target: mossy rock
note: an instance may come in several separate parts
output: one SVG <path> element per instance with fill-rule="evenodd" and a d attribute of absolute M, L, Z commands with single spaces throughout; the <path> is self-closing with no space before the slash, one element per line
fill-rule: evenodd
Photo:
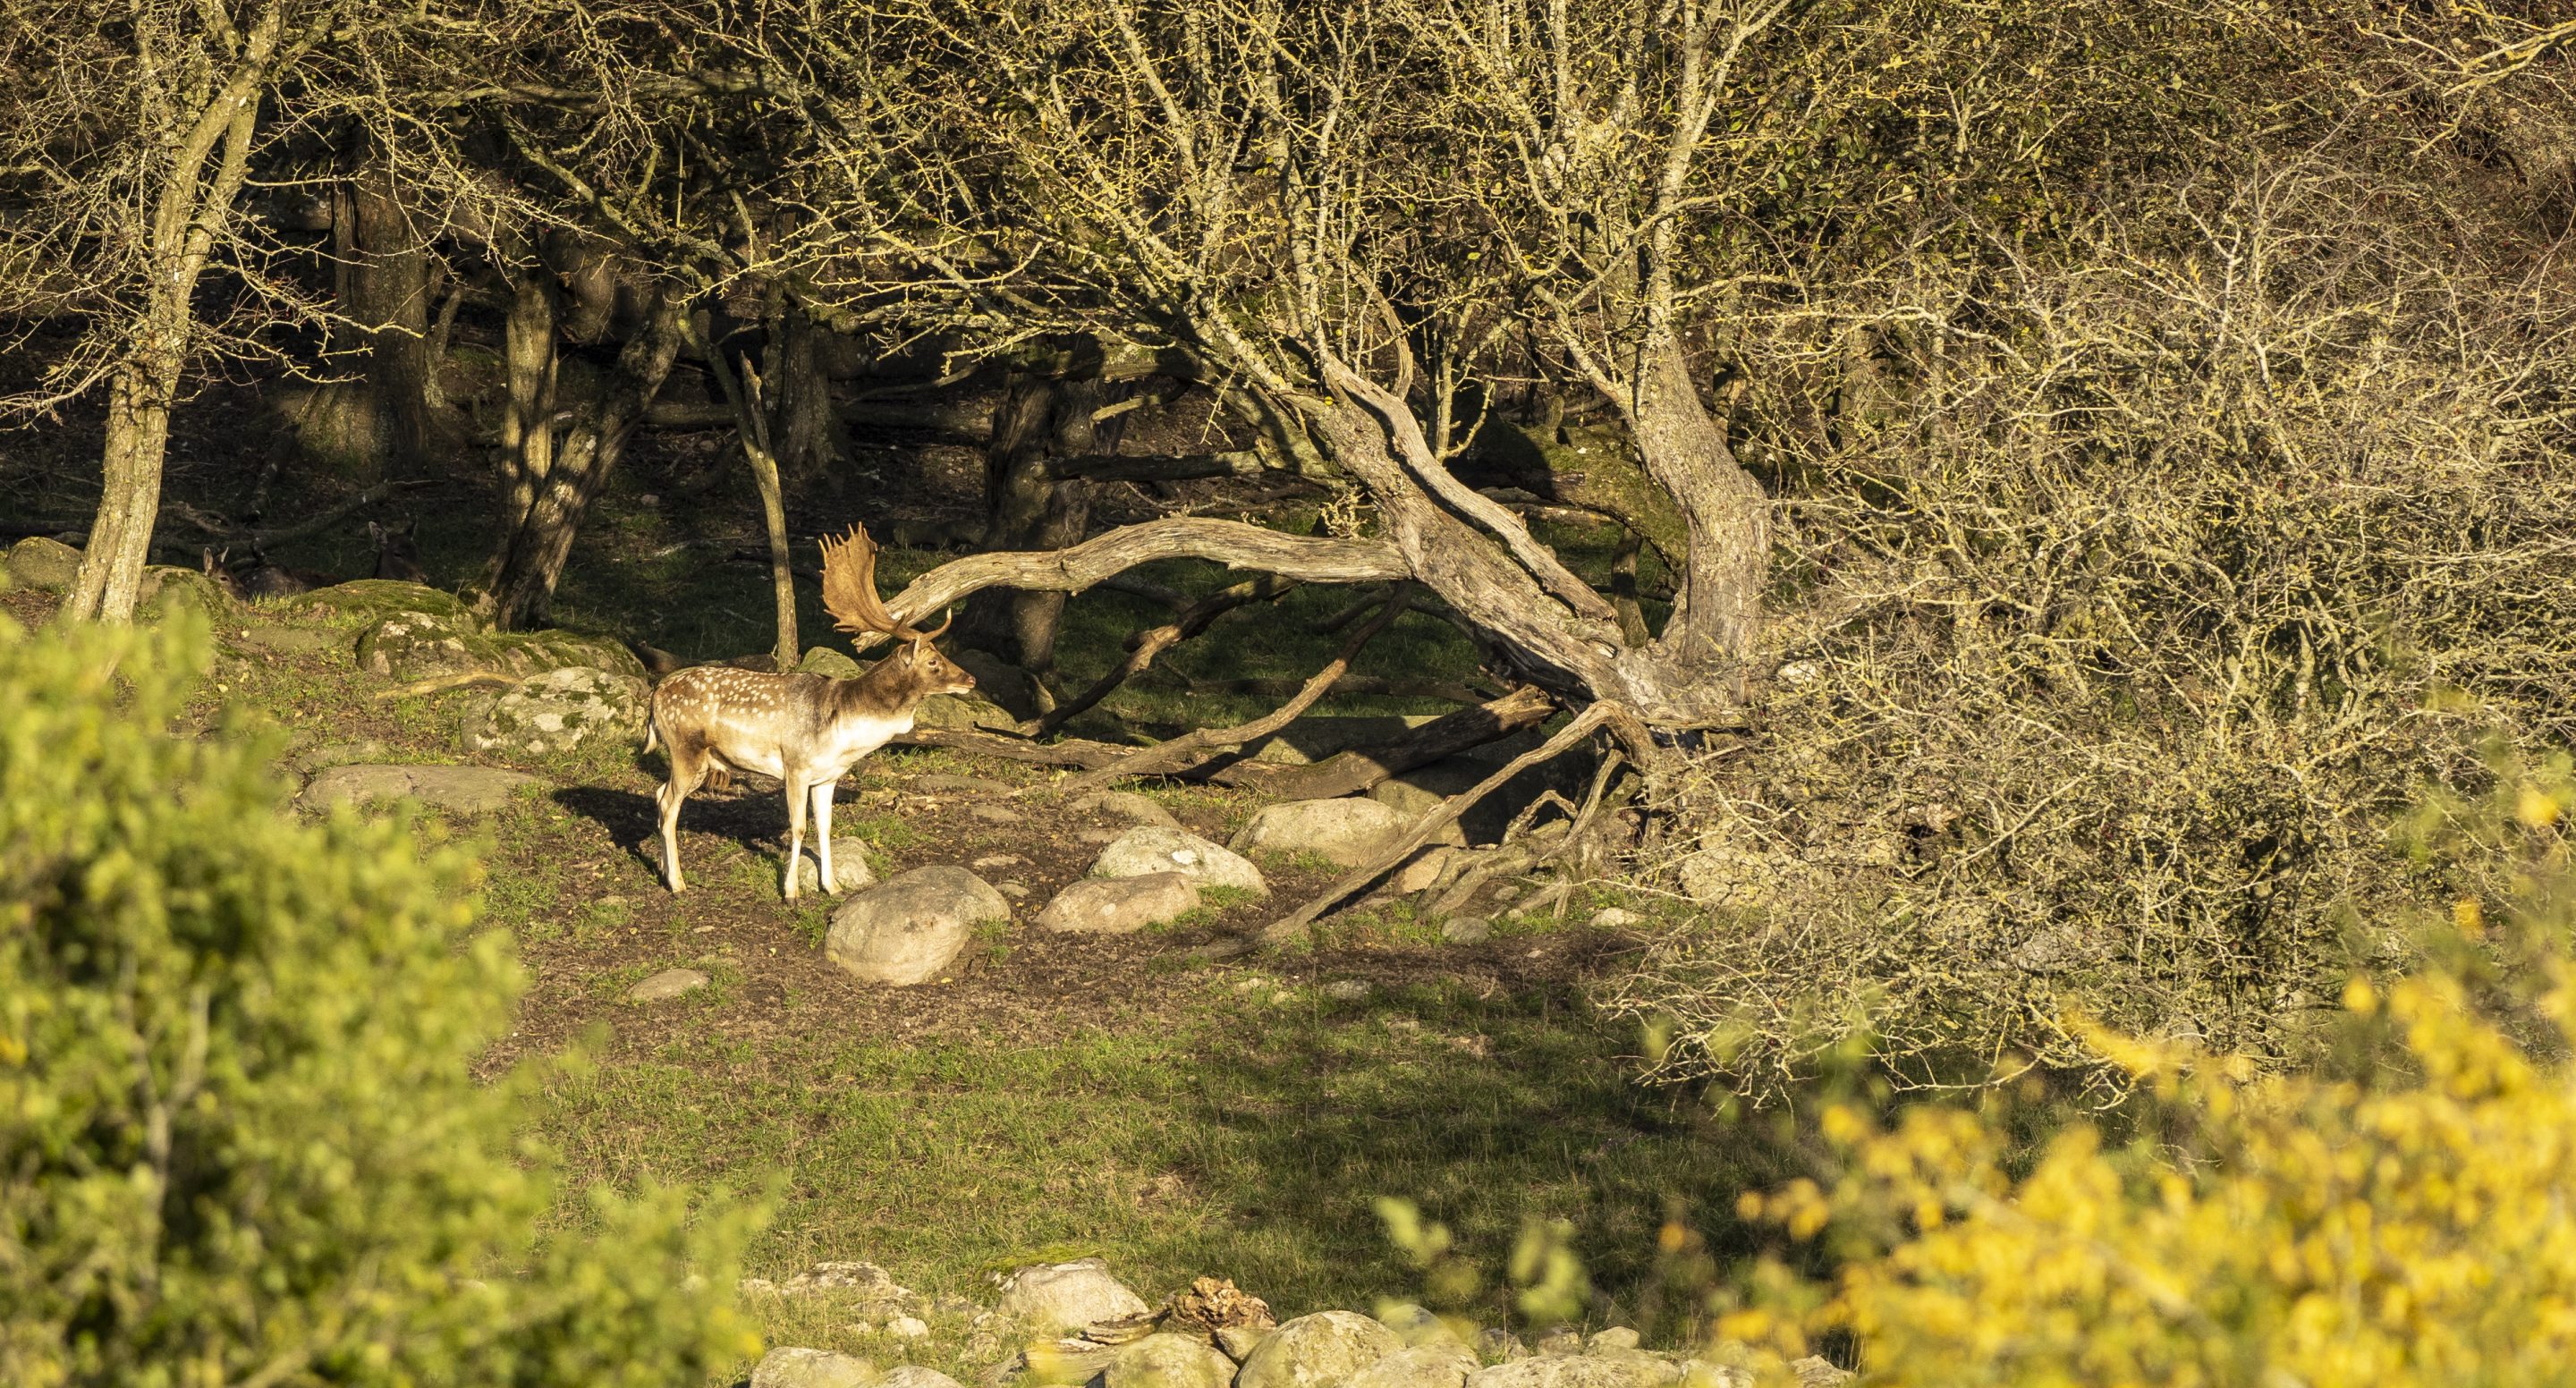
<path fill-rule="evenodd" d="M 591 667 L 642 680 L 647 676 L 641 662 L 622 645 L 606 639 L 559 631 L 499 633 L 485 631 L 469 617 L 400 610 L 369 627 L 358 639 L 354 657 L 362 670 L 407 682 L 455 674 L 492 673 L 523 677 L 569 667 Z"/>
<path fill-rule="evenodd" d="M 629 739 L 641 735 L 650 691 L 642 679 L 587 666 L 570 666 L 534 676 L 498 698 L 468 724 L 464 740 L 468 751 L 544 754 L 568 751 L 594 738 Z"/>
<path fill-rule="evenodd" d="M 421 584 L 391 579 L 361 579 L 318 588 L 282 601 L 278 606 L 286 610 L 312 609 L 341 616 L 381 619 L 398 613 L 425 614 L 479 627 L 464 603 L 453 594 Z"/>
<path fill-rule="evenodd" d="M 1020 722 L 1000 706 L 979 697 L 941 694 L 928 697 L 917 707 L 914 726 L 921 728 L 971 731 L 986 725 L 1009 729 L 1018 727 Z"/>
<path fill-rule="evenodd" d="M 210 619 L 230 613 L 235 607 L 234 600 L 207 575 L 197 570 L 173 566 L 151 566 L 146 569 L 141 587 L 142 599 L 137 608 L 137 619 L 148 622 L 158 622 L 185 608 L 192 608 Z"/>
<path fill-rule="evenodd" d="M 8 551 L 7 568 L 10 576 L 18 583 L 30 588 L 59 593 L 69 588 L 81 558 L 81 550 L 48 537 L 30 536 L 20 541 Z"/>
<path fill-rule="evenodd" d="M 819 646 L 806 650 L 797 667 L 798 672 L 822 675 L 837 679 L 856 678 L 868 668 L 849 656 L 833 648 Z"/>

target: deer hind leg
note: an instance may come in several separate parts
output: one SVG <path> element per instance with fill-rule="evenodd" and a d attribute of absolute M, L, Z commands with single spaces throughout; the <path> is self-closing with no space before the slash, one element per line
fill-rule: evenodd
<path fill-rule="evenodd" d="M 709 766 L 709 758 L 704 746 L 694 745 L 685 738 L 674 738 L 667 741 L 670 766 L 670 779 L 657 789 L 655 798 L 660 812 L 660 833 L 665 881 L 669 890 L 677 894 L 685 889 L 679 862 L 676 826 L 681 804 L 705 779 Z"/>

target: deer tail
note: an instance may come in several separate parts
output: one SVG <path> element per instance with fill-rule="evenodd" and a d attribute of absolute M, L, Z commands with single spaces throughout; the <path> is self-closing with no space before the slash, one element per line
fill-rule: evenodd
<path fill-rule="evenodd" d="M 646 735 L 641 751 L 646 754 L 654 750 L 658 742 L 658 725 L 656 720 L 648 717 Z"/>

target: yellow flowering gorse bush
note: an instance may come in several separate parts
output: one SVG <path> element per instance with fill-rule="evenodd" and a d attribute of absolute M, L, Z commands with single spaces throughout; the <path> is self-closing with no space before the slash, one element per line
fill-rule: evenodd
<path fill-rule="evenodd" d="M 1856 1344 L 1866 1383 L 1936 1385 L 2244 1385 L 2248 1388 L 2467 1388 L 2576 1382 L 2576 981 L 2566 947 L 2571 901 L 2560 812 L 2575 801 L 2564 761 L 2512 782 L 2487 806 L 2434 805 L 2415 824 L 2418 850 L 2455 863 L 2466 888 L 2451 921 L 2430 932 L 2425 969 L 2383 986 L 2355 977 L 2344 992 L 2345 1062 L 2313 1072 L 2279 1073 L 2176 1045 L 2097 1035 L 2099 1046 L 2140 1083 L 2143 1138 L 2115 1143 L 2084 1121 L 2020 1149 L 1994 1113 L 1926 1105 L 1886 1121 L 1867 1103 L 1836 1103 L 1819 1117 L 1842 1174 L 1744 1198 L 1741 1213 L 1778 1222 L 1796 1239 L 1826 1239 L 1842 1265 L 1828 1288 L 1807 1287 L 1774 1266 L 1746 1306 L 1720 1318 L 1718 1334 L 1795 1353 L 1819 1330 Z"/>

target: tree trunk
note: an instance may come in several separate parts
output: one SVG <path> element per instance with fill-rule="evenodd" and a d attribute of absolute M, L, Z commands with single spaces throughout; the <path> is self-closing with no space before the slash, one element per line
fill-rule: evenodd
<path fill-rule="evenodd" d="M 81 559 L 58 613 L 58 620 L 130 621 L 136 607 L 158 512 L 170 410 L 188 354 L 194 292 L 209 253 L 234 211 L 280 26 L 274 9 L 253 27 L 243 57 L 226 82 L 180 129 L 145 235 L 149 280 L 143 287 L 143 308 L 131 328 L 126 357 L 111 377 L 108 424 L 102 459 L 104 492 Z M 205 167 L 220 145 L 221 155 L 210 179 Z"/>
<path fill-rule="evenodd" d="M 1770 546 L 1770 500 L 1758 481 L 1738 465 L 1719 422 L 1701 403 L 1680 343 L 1660 334 L 1643 353 L 1640 381 L 1623 405 L 1648 472 L 1681 510 L 1690 534 L 1685 556 L 1678 568 L 1674 609 L 1659 639 L 1646 649 L 1641 673 L 1651 669 L 1653 682 L 1665 688 L 1700 686 L 1723 692 L 1729 702 L 1740 703 L 1759 637 Z"/>
<path fill-rule="evenodd" d="M 574 422 L 505 551 L 490 600 L 492 621 L 503 630 L 524 629 L 544 623 L 577 531 L 637 424 L 666 380 L 682 337 L 681 304 L 667 293 L 656 291 L 642 331 L 621 351 L 617 371 L 600 398 Z"/>
<path fill-rule="evenodd" d="M 764 393 L 764 381 L 758 369 L 747 361 L 742 372 L 735 372 L 721 348 L 698 329 L 693 318 L 684 313 L 680 320 L 684 336 L 707 364 L 730 408 L 762 507 L 771 570 L 775 627 L 773 657 L 780 671 L 794 668 L 801 658 L 792 569 L 784 510 L 780 468 L 771 447 L 773 436 Z M 774 316 L 772 342 L 777 342 Z"/>
<path fill-rule="evenodd" d="M 433 461 L 442 429 L 431 408 L 433 361 L 430 354 L 430 262 L 424 238 L 402 200 L 390 170 L 379 160 L 361 171 L 350 190 L 355 227 L 355 259 L 349 275 L 349 312 L 367 334 L 366 384 L 373 439 L 379 457 L 409 471 Z"/>
<path fill-rule="evenodd" d="M 769 382 L 775 403 L 774 441 L 776 464 L 788 474 L 803 477 L 834 475 L 837 464 L 848 455 L 848 443 L 832 399 L 822 357 L 824 328 L 791 307 L 781 315 L 772 330 L 778 349 L 778 365 Z"/>

